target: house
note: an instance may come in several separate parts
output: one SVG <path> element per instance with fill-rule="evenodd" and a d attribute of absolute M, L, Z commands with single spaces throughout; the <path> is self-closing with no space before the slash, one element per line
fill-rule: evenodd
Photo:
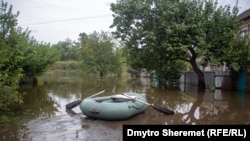
<path fill-rule="evenodd" d="M 250 31 L 250 9 L 247 10 L 241 13 L 237 16 L 237 19 L 243 22 L 243 24 L 241 28 L 242 29 L 241 31 L 241 35 L 244 36 L 248 36 L 250 40 L 250 33 L 249 35 Z"/>
<path fill-rule="evenodd" d="M 234 72 L 230 74 L 225 64 L 220 66 L 213 66 L 208 62 L 206 66 L 202 65 L 203 60 L 198 58 L 197 62 L 199 62 L 201 67 L 200 69 L 204 71 L 205 81 L 206 81 L 206 85 L 211 86 L 215 86 L 215 88 L 219 88 L 237 90 L 243 91 L 250 92 L 250 61 L 245 70 L 240 70 L 240 72 Z M 247 10 L 239 14 L 237 17 L 238 20 L 243 22 L 241 28 L 240 34 L 243 36 L 247 36 L 250 40 L 250 9 Z M 197 79 L 194 73 L 195 72 L 186 72 L 182 77 L 180 81 L 185 83 L 198 84 Z"/>
<path fill-rule="evenodd" d="M 238 81 L 232 81 L 237 83 L 233 84 L 233 86 L 237 88 L 237 90 L 246 91 L 246 92 L 250 92 L 250 63 L 246 66 L 246 70 L 243 70 L 239 72 L 236 79 L 234 75 L 233 79 L 236 80 Z M 237 16 L 237 19 L 243 22 L 241 27 L 241 31 L 240 32 L 242 36 L 247 36 L 250 40 L 250 9 L 244 11 Z"/>

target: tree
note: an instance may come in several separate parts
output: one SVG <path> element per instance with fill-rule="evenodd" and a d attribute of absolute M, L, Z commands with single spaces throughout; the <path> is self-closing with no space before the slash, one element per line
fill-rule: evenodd
<path fill-rule="evenodd" d="M 36 42 L 34 38 L 29 36 L 30 32 L 28 29 L 24 30 L 23 28 L 17 26 L 17 17 L 19 13 L 15 14 L 12 13 L 12 5 L 8 5 L 8 3 L 1 1 L 0 10 L 0 112 L 9 108 L 9 107 L 22 102 L 22 95 L 17 91 L 19 87 L 21 80 L 25 77 L 34 78 L 42 74 L 47 68 L 51 64 L 56 61 L 56 53 L 51 49 L 49 45 L 47 45 Z"/>
<path fill-rule="evenodd" d="M 90 74 L 97 74 L 101 77 L 102 77 L 110 73 L 114 73 L 119 74 L 121 66 L 119 55 L 116 51 L 114 43 L 112 42 L 112 38 L 107 32 L 103 32 L 99 33 L 95 31 L 92 34 L 88 35 L 85 33 L 81 33 L 80 36 L 82 59 L 83 65 L 85 72 L 89 73 Z"/>
<path fill-rule="evenodd" d="M 1 1 L 0 10 L 0 110 L 6 109 L 8 106 L 14 103 L 18 103 L 22 102 L 21 96 L 17 91 L 17 90 L 19 86 L 19 82 L 23 75 L 22 74 L 22 69 L 19 67 L 20 63 L 24 60 L 22 44 L 21 43 L 23 38 L 24 38 L 28 35 L 28 31 L 22 31 L 22 33 L 20 28 L 15 28 L 17 22 L 16 17 L 17 17 L 19 13 L 15 14 L 12 13 L 12 5 L 8 5 L 8 3 Z"/>
<path fill-rule="evenodd" d="M 61 41 L 51 47 L 55 49 L 56 49 L 60 56 L 60 60 L 63 61 L 67 61 L 71 60 L 78 61 L 79 59 L 79 51 L 80 45 L 77 44 L 79 43 L 74 43 L 72 40 L 68 39 L 64 40 L 66 41 Z"/>
<path fill-rule="evenodd" d="M 24 59 L 21 65 L 22 70 L 23 68 L 24 77 L 22 78 L 29 78 L 33 79 L 33 83 L 36 83 L 37 81 L 37 76 L 41 76 L 44 72 L 46 72 L 49 67 L 60 58 L 59 57 L 58 52 L 53 48 L 51 48 L 49 44 L 39 43 L 34 40 L 31 40 L 27 45 L 25 50 L 24 53 Z"/>
<path fill-rule="evenodd" d="M 111 9 L 114 13 L 113 15 L 114 19 L 111 27 L 116 27 L 116 31 L 113 32 L 116 38 L 120 38 L 124 42 L 126 52 L 134 64 L 145 67 L 151 66 L 151 68 L 163 67 L 166 62 L 177 60 L 181 60 L 189 63 L 198 76 L 198 86 L 201 90 L 205 90 L 205 82 L 204 75 L 197 62 L 197 60 L 202 58 L 206 61 L 211 61 L 213 60 L 220 63 L 226 62 L 229 67 L 235 70 L 237 70 L 246 64 L 249 54 L 249 45 L 245 38 L 241 38 L 238 34 L 240 30 L 240 22 L 236 19 L 238 12 L 237 4 L 232 8 L 228 5 L 218 7 L 218 4 L 216 0 L 188 0 L 184 1 L 180 0 L 147 0 L 143 1 L 139 0 L 121 0 L 111 4 Z M 243 51 L 236 53 L 235 50 L 236 48 Z"/>

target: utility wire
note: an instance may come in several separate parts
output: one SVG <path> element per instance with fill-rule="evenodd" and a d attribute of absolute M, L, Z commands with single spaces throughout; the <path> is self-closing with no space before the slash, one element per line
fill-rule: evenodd
<path fill-rule="evenodd" d="M 23 24 L 20 26 L 29 26 L 40 25 L 49 24 L 60 23 L 67 22 L 78 21 L 83 20 L 96 19 L 101 18 L 110 17 L 113 15 L 101 15 L 97 16 L 91 16 L 87 17 L 73 18 L 67 19 L 57 20 L 49 21 L 41 22 L 33 23 Z"/>

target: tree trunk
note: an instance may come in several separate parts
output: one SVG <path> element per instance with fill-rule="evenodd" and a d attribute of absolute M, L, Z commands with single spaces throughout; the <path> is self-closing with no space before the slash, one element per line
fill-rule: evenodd
<path fill-rule="evenodd" d="M 38 83 L 37 77 L 33 77 L 32 80 L 33 85 L 37 85 Z"/>
<path fill-rule="evenodd" d="M 203 90 L 204 92 L 206 87 L 205 82 L 204 73 L 201 71 L 197 65 L 196 61 L 197 57 L 197 53 L 195 52 L 194 47 L 189 47 L 189 50 L 191 54 L 192 55 L 190 60 L 189 61 L 192 66 L 193 69 L 196 74 L 197 74 L 198 78 L 198 90 L 202 92 Z"/>
<path fill-rule="evenodd" d="M 100 77 L 103 78 L 103 70 L 100 70 Z"/>
<path fill-rule="evenodd" d="M 204 74 L 198 67 L 195 61 L 191 61 L 191 64 L 194 71 L 197 75 L 198 79 L 198 89 L 201 90 L 205 90 L 206 87 L 205 82 Z"/>

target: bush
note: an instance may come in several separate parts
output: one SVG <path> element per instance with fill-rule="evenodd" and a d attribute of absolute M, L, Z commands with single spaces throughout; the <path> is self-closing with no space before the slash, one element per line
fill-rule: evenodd
<path fill-rule="evenodd" d="M 81 66 L 79 61 L 60 61 L 56 62 L 56 63 L 52 65 L 50 69 L 53 70 L 76 70 L 80 69 L 80 65 Z"/>

